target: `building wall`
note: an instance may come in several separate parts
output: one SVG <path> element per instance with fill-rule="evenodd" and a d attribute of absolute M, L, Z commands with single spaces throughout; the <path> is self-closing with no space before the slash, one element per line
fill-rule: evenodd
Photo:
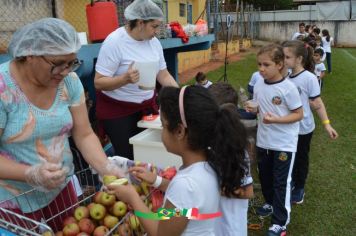
<path fill-rule="evenodd" d="M 63 18 L 73 25 L 78 32 L 88 32 L 87 20 L 86 15 L 86 5 L 90 3 L 90 1 L 84 0 L 74 0 L 76 1 L 70 0 L 63 0 Z"/>
<path fill-rule="evenodd" d="M 192 23 L 194 24 L 203 11 L 205 7 L 205 0 L 182 0 L 170 1 L 168 0 L 168 22 L 177 21 L 182 25 L 188 24 L 187 23 L 187 16 L 188 18 L 187 8 L 188 4 L 192 5 Z M 182 17 L 179 15 L 180 8 L 180 4 L 185 4 L 185 15 L 186 16 Z M 206 19 L 206 14 L 204 14 L 204 18 Z"/>

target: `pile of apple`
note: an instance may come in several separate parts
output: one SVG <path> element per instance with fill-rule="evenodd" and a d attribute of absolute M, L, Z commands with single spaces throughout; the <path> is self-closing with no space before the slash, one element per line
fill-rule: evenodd
<path fill-rule="evenodd" d="M 124 236 L 139 236 L 144 235 L 143 229 L 139 222 L 138 218 L 134 215 L 127 204 L 117 199 L 115 195 L 112 195 L 102 191 L 98 191 L 93 197 L 91 203 L 86 206 L 82 205 L 75 208 L 73 216 L 66 217 L 63 222 L 63 229 L 55 234 L 57 236 L 63 235 L 64 236 L 102 236 L 107 235 L 111 231 L 113 233 L 109 235 Z M 128 180 L 124 178 L 118 179 L 114 176 L 104 176 L 103 181 L 104 185 L 113 184 L 127 184 Z M 143 193 L 144 192 L 141 186 L 136 185 L 135 187 L 137 191 L 145 200 L 148 205 L 150 204 Z"/>

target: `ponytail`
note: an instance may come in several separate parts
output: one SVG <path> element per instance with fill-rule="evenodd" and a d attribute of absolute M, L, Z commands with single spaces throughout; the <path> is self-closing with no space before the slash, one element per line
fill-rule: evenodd
<path fill-rule="evenodd" d="M 314 73 L 315 65 L 315 63 L 313 59 L 314 49 L 310 45 L 306 43 L 304 46 L 306 50 L 304 64 L 304 68 L 309 71 L 309 72 Z"/>
<path fill-rule="evenodd" d="M 245 161 L 246 156 L 247 138 L 247 132 L 245 127 L 241 122 L 235 105 L 231 104 L 220 105 L 219 114 L 217 118 L 214 132 L 215 134 L 211 141 L 211 150 L 208 150 L 208 162 L 218 174 L 220 187 L 223 195 L 230 197 L 236 196 L 234 192 L 240 187 L 242 178 L 246 175 L 246 171 L 248 167 Z"/>
<path fill-rule="evenodd" d="M 232 104 L 222 105 L 220 108 L 207 89 L 200 86 L 193 85 L 184 88 L 185 90 L 173 87 L 166 87 L 162 88 L 159 94 L 159 101 L 162 115 L 167 121 L 167 128 L 169 132 L 173 132 L 181 124 L 186 123 L 185 127 L 187 131 L 187 141 L 190 149 L 196 151 L 204 151 L 207 161 L 217 174 L 219 183 L 222 193 L 226 196 L 235 196 L 234 191 L 240 187 L 242 178 L 247 174 L 248 168 L 245 159 L 245 151 L 247 147 L 247 132 L 239 117 L 236 106 Z M 185 113 L 183 119 L 181 113 Z"/>

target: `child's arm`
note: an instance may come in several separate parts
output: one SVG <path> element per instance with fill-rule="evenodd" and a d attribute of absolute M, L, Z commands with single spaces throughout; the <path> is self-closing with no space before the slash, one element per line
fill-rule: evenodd
<path fill-rule="evenodd" d="M 136 166 L 129 168 L 130 173 L 131 173 L 140 181 L 144 181 L 148 183 L 149 185 L 153 185 L 155 183 L 157 176 L 158 175 L 154 173 L 149 171 L 144 167 Z M 169 184 L 170 180 L 163 178 L 162 177 L 162 182 L 159 186 L 158 189 L 164 192 L 165 192 Z"/>
<path fill-rule="evenodd" d="M 250 184 L 246 186 L 243 186 L 237 189 L 234 193 L 235 193 L 237 198 L 242 199 L 250 199 L 254 197 L 253 184 Z"/>
<path fill-rule="evenodd" d="M 325 71 L 321 71 L 320 75 L 318 79 L 321 80 L 322 80 L 325 75 Z"/>
<path fill-rule="evenodd" d="M 318 115 L 331 139 L 335 139 L 338 137 L 338 133 L 336 131 L 330 124 L 330 123 L 326 110 L 325 106 L 321 98 L 322 97 L 318 97 L 314 99 L 311 99 L 309 102 L 312 109 L 315 110 Z"/>
<path fill-rule="evenodd" d="M 148 235 L 153 236 L 164 236 L 168 235 L 173 236 L 177 236 L 181 235 L 184 230 L 189 222 L 188 218 L 184 217 L 172 217 L 171 219 L 158 221 L 139 217 L 139 221 Z M 126 203 L 130 205 L 134 211 L 138 211 L 142 213 L 152 213 L 142 200 L 136 191 L 135 187 L 130 184 L 127 185 L 108 185 L 107 188 L 109 194 L 115 194 L 117 198 Z M 177 208 L 172 204 L 167 199 L 164 208 L 167 209 L 173 209 Z"/>
<path fill-rule="evenodd" d="M 267 124 L 278 123 L 282 124 L 293 123 L 302 120 L 303 116 L 303 111 L 302 107 L 299 108 L 291 111 L 291 113 L 285 116 L 281 117 L 279 117 L 272 113 L 268 112 L 265 114 L 264 115 L 263 119 L 263 123 Z"/>

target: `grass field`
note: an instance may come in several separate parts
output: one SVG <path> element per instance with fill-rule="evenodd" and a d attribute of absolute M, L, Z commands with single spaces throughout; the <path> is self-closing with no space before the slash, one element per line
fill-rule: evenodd
<path fill-rule="evenodd" d="M 327 108 L 328 114 L 333 126 L 338 132 L 340 136 L 337 140 L 333 141 L 329 139 L 316 115 L 316 128 L 312 141 L 310 157 L 310 170 L 307 182 L 305 200 L 302 205 L 292 207 L 291 220 L 288 229 L 288 236 L 337 236 L 342 235 L 349 236 L 356 235 L 356 121 L 356 48 L 333 48 L 332 57 L 333 73 L 326 76 L 322 94 L 322 98 Z M 253 72 L 257 70 L 255 55 L 250 53 L 245 59 L 228 65 L 227 70 L 228 80 L 236 89 L 240 86 L 245 88 Z M 207 73 L 208 79 L 215 81 L 223 75 L 223 68 Z M 249 231 L 249 235 L 256 236 L 264 235 L 270 219 L 266 218 L 264 230 Z M 260 191 L 256 189 L 257 197 L 260 197 Z M 254 182 L 258 182 L 257 177 Z"/>

